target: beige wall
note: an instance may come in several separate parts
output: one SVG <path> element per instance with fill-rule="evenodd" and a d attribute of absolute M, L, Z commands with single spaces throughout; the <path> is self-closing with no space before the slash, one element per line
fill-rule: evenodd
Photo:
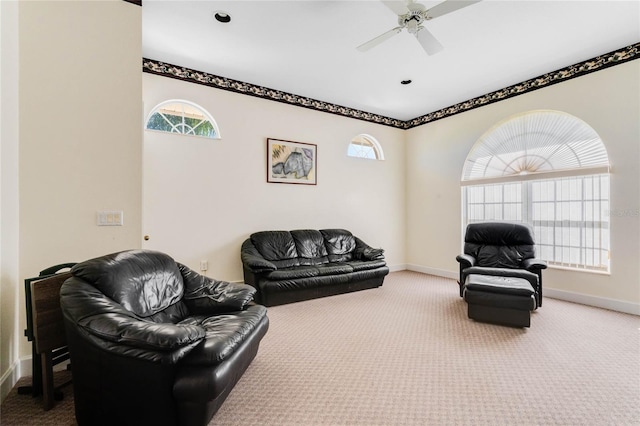
<path fill-rule="evenodd" d="M 16 337 L 21 336 L 16 319 L 19 311 L 18 302 L 18 151 L 18 25 L 18 8 L 16 2 L 1 1 L 0 6 L 0 95 L 0 245 L 0 398 L 7 394 L 12 384 L 18 377 L 12 366 L 19 355 Z"/>
<path fill-rule="evenodd" d="M 389 265 L 455 276 L 461 237 L 459 181 L 465 156 L 478 137 L 492 125 L 513 113 L 542 108 L 563 110 L 589 123 L 604 139 L 612 164 L 612 211 L 637 211 L 640 198 L 639 60 L 438 121 L 406 132 L 395 129 L 141 73 L 141 8 L 119 0 L 86 2 L 0 1 L 2 102 L 0 106 L 2 148 L 0 155 L 2 182 L 1 205 L 0 378 L 3 394 L 20 374 L 20 360 L 27 360 L 31 349 L 22 333 L 25 326 L 23 280 L 51 264 L 82 260 L 106 253 L 142 245 L 142 233 L 150 233 L 149 247 L 161 249 L 197 270 L 200 260 L 209 260 L 209 275 L 228 280 L 241 280 L 239 246 L 250 232 L 267 229 L 346 227 L 372 245 L 386 248 Z M 545 273 L 546 287 L 579 301 L 612 300 L 619 307 L 637 309 L 639 302 L 640 225 L 637 215 L 612 217 L 612 271 L 610 276 L 551 270 Z M 164 99 L 187 98 L 205 107 L 217 120 L 224 138 L 214 141 L 142 132 L 143 98 L 145 115 Z M 318 186 L 310 187 L 265 183 L 267 136 L 318 144 Z M 345 156 L 349 138 L 363 132 L 377 137 L 386 153 L 384 163 L 353 159 Z M 124 210 L 125 227 L 96 227 L 95 216 L 99 209 Z M 148 203 L 143 229 L 142 199 Z M 143 137 L 145 163 L 143 180 Z"/>
<path fill-rule="evenodd" d="M 108 252 L 141 246 L 141 172 L 142 154 L 141 11 L 140 7 L 118 0 L 93 2 L 77 1 L 56 2 L 24 1 L 19 3 L 18 33 L 19 37 L 19 158 L 18 162 L 19 208 L 19 278 L 12 277 L 7 294 L 14 298 L 18 309 L 5 319 L 4 307 L 14 302 L 3 298 L 3 318 L 16 326 L 3 326 L 2 345 L 2 376 L 19 366 L 13 348 L 19 347 L 19 357 L 30 355 L 30 347 L 22 333 L 25 325 L 23 280 L 54 264 L 82 260 Z M 124 210 L 125 225 L 121 227 L 96 227 L 96 212 L 101 209 Z"/>
<path fill-rule="evenodd" d="M 410 130 L 407 135 L 407 263 L 414 269 L 456 276 L 458 267 L 455 257 L 461 251 L 461 195 L 460 182 L 464 160 L 476 140 L 493 125 L 505 118 L 517 113 L 537 109 L 551 109 L 567 112 L 585 121 L 601 136 L 607 149 L 611 165 L 611 210 L 625 215 L 611 217 L 611 275 L 603 275 L 554 269 L 549 269 L 544 273 L 545 287 L 552 290 L 546 294 L 586 302 L 594 302 L 597 297 L 599 303 L 640 313 L 640 218 L 637 213 L 640 205 L 640 96 L 640 60 L 627 63 L 444 119 Z"/>
<path fill-rule="evenodd" d="M 222 140 L 214 140 L 145 131 L 144 178 L 145 233 L 151 235 L 146 247 L 167 252 L 180 261 L 197 270 L 201 260 L 209 260 L 209 276 L 227 280 L 241 280 L 240 244 L 251 232 L 278 229 L 317 229 L 337 227 L 348 229 L 371 245 L 385 248 L 390 266 L 404 267 L 405 201 L 404 141 L 405 131 L 175 80 L 144 73 L 143 78 L 145 117 L 160 102 L 170 99 L 185 99 L 200 105 L 212 114 L 220 128 Z M 267 137 L 317 144 L 317 186 L 266 183 L 266 141 Z M 370 134 L 380 142 L 386 158 L 383 162 L 346 157 L 349 140 L 360 133 Z"/>

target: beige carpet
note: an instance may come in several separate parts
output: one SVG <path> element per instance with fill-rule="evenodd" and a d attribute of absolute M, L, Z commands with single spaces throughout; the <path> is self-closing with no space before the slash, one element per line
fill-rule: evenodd
<path fill-rule="evenodd" d="M 533 314 L 531 329 L 517 329 L 474 322 L 466 317 L 466 303 L 460 298 L 455 281 L 411 272 L 389 274 L 382 288 L 269 308 L 271 325 L 255 360 L 212 421 L 211 425 L 634 425 L 640 425 L 640 317 L 545 298 L 543 307 Z M 41 411 L 38 399 L 16 395 L 15 388 L 3 403 L 0 416 L 2 425 L 73 425 L 72 399 L 68 388 L 64 400 L 46 414 Z"/>

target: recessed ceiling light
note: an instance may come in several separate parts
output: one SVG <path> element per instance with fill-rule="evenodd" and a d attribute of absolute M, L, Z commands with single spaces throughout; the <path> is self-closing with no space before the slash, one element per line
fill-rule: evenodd
<path fill-rule="evenodd" d="M 409 79 L 406 80 L 402 80 L 401 83 L 403 85 L 407 85 L 411 83 L 413 81 Z"/>
<path fill-rule="evenodd" d="M 214 18 L 219 22 L 224 23 L 228 23 L 231 21 L 231 17 L 227 12 L 221 11 L 218 11 L 214 12 Z"/>

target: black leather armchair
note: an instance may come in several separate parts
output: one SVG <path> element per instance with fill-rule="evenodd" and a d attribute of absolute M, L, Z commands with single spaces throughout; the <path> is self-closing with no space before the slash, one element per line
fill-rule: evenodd
<path fill-rule="evenodd" d="M 197 273 L 162 253 L 144 250 L 129 250 L 100 257 L 77 264 L 71 270 L 72 277 L 65 281 L 59 293 L 72 364 L 76 419 L 79 425 L 206 425 L 221 405 L 257 354 L 259 343 L 267 331 L 269 323 L 265 307 L 251 302 L 255 291 L 251 286 L 214 280 Z"/>
<path fill-rule="evenodd" d="M 546 262 L 535 258 L 535 244 L 533 231 L 528 224 L 499 222 L 470 223 L 466 229 L 464 244 L 464 253 L 457 256 L 456 259 L 459 263 L 460 278 L 458 283 L 460 287 L 460 294 L 462 298 L 466 277 L 473 274 L 520 278 L 526 279 L 534 289 L 538 308 L 542 303 L 542 270 L 547 268 Z"/>

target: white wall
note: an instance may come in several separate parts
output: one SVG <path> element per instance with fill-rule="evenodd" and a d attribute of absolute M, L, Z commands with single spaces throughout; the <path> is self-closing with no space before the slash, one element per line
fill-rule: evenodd
<path fill-rule="evenodd" d="M 12 366 L 19 355 L 17 340 L 19 333 L 18 324 L 15 319 L 19 313 L 18 299 L 18 227 L 19 223 L 18 212 L 18 8 L 17 2 L 3 0 L 0 4 L 0 137 L 0 291 L 0 400 L 8 393 L 18 376 Z"/>
<path fill-rule="evenodd" d="M 460 253 L 462 237 L 461 220 L 461 195 L 460 182 L 463 164 L 470 149 L 479 137 L 494 124 L 516 113 L 538 109 L 550 109 L 564 111 L 585 121 L 601 136 L 607 149 L 611 165 L 611 211 L 625 214 L 611 217 L 611 275 L 603 275 L 554 269 L 547 269 L 543 276 L 547 295 L 554 295 L 588 303 L 593 302 L 640 313 L 640 218 L 637 213 L 640 206 L 640 101 L 640 61 L 636 60 L 438 121 L 410 130 L 407 136 L 407 262 L 413 269 L 429 271 L 455 277 L 459 268 L 454 256 Z"/>
<path fill-rule="evenodd" d="M 20 358 L 30 356 L 31 348 L 23 334 L 25 323 L 23 281 L 54 264 L 83 260 L 109 252 L 141 246 L 141 170 L 142 156 L 141 7 L 118 0 L 92 2 L 80 1 L 51 2 L 45 1 L 23 1 L 18 3 L 17 27 L 19 36 L 18 49 L 19 154 L 17 173 L 19 216 L 9 224 L 16 225 L 19 266 L 18 277 L 11 275 L 6 289 L 3 268 L 2 359 L 0 375 L 3 379 L 20 365 L 14 354 L 17 347 Z M 125 227 L 96 227 L 96 212 L 100 209 L 124 209 Z M 4 193 L 4 140 L 3 136 L 3 214 L 5 198 L 13 195 Z M 3 3 L 3 33 L 5 28 Z M 3 63 L 6 56 L 3 43 Z M 3 245 L 5 220 L 3 215 Z M 5 301 L 5 293 L 12 299 Z"/>
<path fill-rule="evenodd" d="M 198 271 L 200 260 L 209 260 L 209 276 L 227 280 L 243 280 L 239 246 L 252 232 L 266 230 L 346 228 L 371 245 L 385 249 L 389 266 L 402 268 L 404 263 L 405 206 L 404 131 L 392 128 L 158 76 L 145 73 L 143 77 L 145 116 L 160 102 L 170 99 L 184 99 L 197 103 L 211 113 L 220 128 L 222 140 L 214 140 L 144 131 L 144 176 L 145 233 L 151 237 L 146 247 L 166 252 Z M 317 144 L 317 186 L 266 183 L 266 141 L 268 137 Z M 385 156 L 384 162 L 346 157 L 349 140 L 360 133 L 371 134 L 381 143 Z"/>

